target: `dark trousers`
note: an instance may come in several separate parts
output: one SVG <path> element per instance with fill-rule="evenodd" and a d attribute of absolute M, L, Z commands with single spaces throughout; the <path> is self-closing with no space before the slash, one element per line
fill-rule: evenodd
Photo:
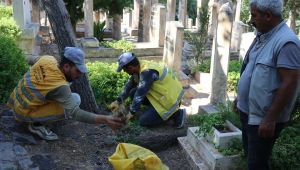
<path fill-rule="evenodd" d="M 259 137 L 258 133 L 259 125 L 248 125 L 248 114 L 244 113 L 240 111 L 240 118 L 242 125 L 242 136 L 244 152 L 247 158 L 248 166 L 248 170 L 269 170 L 269 162 L 272 152 L 273 147 L 275 142 L 285 125 L 284 123 L 277 123 L 275 129 L 275 133 L 273 137 L 271 138 L 263 138 Z"/>

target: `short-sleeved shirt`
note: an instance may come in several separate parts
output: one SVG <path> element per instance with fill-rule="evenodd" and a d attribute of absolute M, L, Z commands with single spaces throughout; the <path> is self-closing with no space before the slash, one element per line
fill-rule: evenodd
<path fill-rule="evenodd" d="M 246 113 L 249 113 L 249 91 L 250 83 L 254 66 L 255 61 L 258 53 L 256 50 L 256 45 L 260 43 L 258 41 L 253 47 L 249 53 L 249 61 L 244 71 L 241 76 L 240 80 L 238 84 L 238 100 L 237 107 L 242 111 Z M 277 68 L 279 68 L 300 69 L 300 62 L 299 58 L 300 54 L 300 50 L 295 43 L 291 42 L 287 42 L 281 49 L 277 59 Z"/>

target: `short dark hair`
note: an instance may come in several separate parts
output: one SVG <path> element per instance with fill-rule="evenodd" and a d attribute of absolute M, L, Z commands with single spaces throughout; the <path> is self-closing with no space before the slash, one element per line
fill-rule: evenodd
<path fill-rule="evenodd" d="M 130 66 L 139 66 L 140 64 L 139 59 L 138 61 L 137 57 L 134 57 L 134 59 L 122 67 L 125 68 L 126 68 Z"/>
<path fill-rule="evenodd" d="M 62 67 L 65 65 L 63 64 L 69 64 L 71 66 L 75 66 L 75 63 L 65 57 L 63 53 L 61 54 L 60 55 L 61 58 L 60 59 L 59 66 Z"/>

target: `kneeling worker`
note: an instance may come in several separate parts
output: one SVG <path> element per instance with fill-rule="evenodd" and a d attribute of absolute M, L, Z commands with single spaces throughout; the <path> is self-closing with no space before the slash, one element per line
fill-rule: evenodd
<path fill-rule="evenodd" d="M 84 61 L 84 54 L 81 49 L 74 47 L 66 47 L 59 63 L 57 61 L 53 56 L 42 56 L 30 69 L 19 82 L 17 86 L 12 93 L 8 101 L 8 106 L 13 110 L 15 119 L 21 122 L 27 123 L 28 130 L 32 133 L 37 135 L 43 139 L 48 140 L 57 140 L 58 136 L 45 125 L 50 122 L 61 120 L 65 118 L 71 118 L 82 122 L 100 124 L 106 124 L 113 129 L 123 127 L 123 120 L 111 116 L 99 115 L 85 111 L 79 108 L 81 100 L 79 95 L 75 93 L 72 93 L 68 83 L 78 78 L 87 71 Z"/>
<path fill-rule="evenodd" d="M 142 104 L 148 104 L 149 108 L 139 116 L 139 122 L 141 126 L 154 126 L 162 123 L 171 119 L 174 120 L 174 126 L 177 128 L 181 128 L 184 126 L 185 116 L 185 110 L 179 109 L 180 104 L 184 93 L 182 86 L 173 73 L 169 68 L 160 65 L 154 62 L 146 62 L 140 61 L 135 57 L 133 53 L 127 52 L 119 56 L 118 61 L 118 65 L 117 72 L 119 72 L 123 69 L 127 74 L 132 75 L 119 96 L 118 96 L 117 100 L 111 103 L 110 108 L 114 109 L 118 108 L 119 104 L 123 101 L 128 97 L 132 97 L 133 101 L 130 107 L 130 112 L 127 117 L 129 119 L 134 116 Z"/>

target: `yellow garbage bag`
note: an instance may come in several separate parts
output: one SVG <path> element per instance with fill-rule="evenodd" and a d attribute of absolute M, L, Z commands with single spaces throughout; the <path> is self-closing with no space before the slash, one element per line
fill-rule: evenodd
<path fill-rule="evenodd" d="M 133 144 L 127 143 L 119 143 L 117 147 L 115 153 L 109 157 L 109 161 L 113 166 L 115 170 L 169 170 L 169 168 L 165 165 L 164 165 L 160 159 L 156 154 L 149 150 L 139 146 Z"/>

